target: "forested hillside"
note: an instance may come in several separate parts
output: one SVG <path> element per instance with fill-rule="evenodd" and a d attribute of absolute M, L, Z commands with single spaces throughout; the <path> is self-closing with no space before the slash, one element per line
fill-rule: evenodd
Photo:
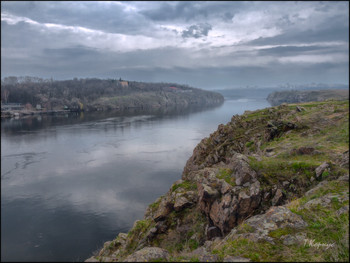
<path fill-rule="evenodd" d="M 35 107 L 38 103 L 44 108 L 52 110 L 67 108 L 79 108 L 85 110 L 95 110 L 118 109 L 132 108 L 155 107 L 196 104 L 215 104 L 223 102 L 223 97 L 217 93 L 202 90 L 183 85 L 172 83 L 151 83 L 119 80 L 115 79 L 101 79 L 95 78 L 77 79 L 57 81 L 32 77 L 6 77 L 1 82 L 1 99 L 2 103 L 19 103 L 26 104 L 28 108 Z"/>

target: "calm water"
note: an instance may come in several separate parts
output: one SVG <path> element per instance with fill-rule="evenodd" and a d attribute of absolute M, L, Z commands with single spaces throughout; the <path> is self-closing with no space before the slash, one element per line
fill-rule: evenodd
<path fill-rule="evenodd" d="M 181 178 L 183 168 L 193 149 L 201 140 L 217 129 L 218 124 L 229 122 L 233 114 L 241 114 L 246 110 L 261 109 L 269 106 L 266 100 L 266 94 L 248 98 L 235 92 L 226 98 L 224 105 L 209 109 L 171 109 L 166 111 L 122 113 L 105 112 L 55 117 L 45 116 L 19 120 L 1 120 L 1 261 L 83 261 L 102 246 L 104 242 L 115 238 L 119 232 L 127 232 L 135 220 L 143 218 L 146 207 L 161 195 L 165 194 L 173 182 Z"/>

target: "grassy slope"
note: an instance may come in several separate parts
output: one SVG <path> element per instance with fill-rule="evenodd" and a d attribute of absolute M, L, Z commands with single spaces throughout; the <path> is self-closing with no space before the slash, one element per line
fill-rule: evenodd
<path fill-rule="evenodd" d="M 349 195 L 349 183 L 336 181 L 338 177 L 349 173 L 348 168 L 339 166 L 343 152 L 349 150 L 349 101 L 326 101 L 284 105 L 245 113 L 242 117 L 242 122 L 250 123 L 254 130 L 245 137 L 246 129 L 236 129 L 234 133 L 229 132 L 230 136 L 234 135 L 236 141 L 241 139 L 244 146 L 243 153 L 249 157 L 251 166 L 257 173 L 262 188 L 268 188 L 275 184 L 280 184 L 287 179 L 291 184 L 283 189 L 289 209 L 300 216 L 308 223 L 308 228 L 301 230 L 307 238 L 316 242 L 333 244 L 335 245 L 327 250 L 306 245 L 285 245 L 278 239 L 287 234 L 295 234 L 295 230 L 287 229 L 279 229 L 268 234 L 276 241 L 274 245 L 265 241 L 259 242 L 253 242 L 247 239 L 229 240 L 220 244 L 216 244 L 215 249 L 209 252 L 216 255 L 219 261 L 228 255 L 245 257 L 255 261 L 348 261 L 349 257 L 348 248 L 349 219 L 348 212 L 337 216 L 336 211 L 348 204 L 348 199 L 342 197 Z M 196 208 L 187 208 L 179 212 L 173 211 L 168 218 L 173 224 L 167 233 L 157 236 L 149 245 L 165 248 L 172 254 L 170 261 L 198 261 L 198 256 L 188 255 L 192 251 L 202 245 L 190 237 L 196 236 L 203 236 L 203 227 L 206 221 Z M 119 251 L 116 259 L 121 260 L 136 250 L 140 241 L 155 224 L 149 216 L 137 222 L 128 234 L 127 246 Z M 272 115 L 282 121 L 296 123 L 299 128 L 284 132 L 270 141 L 251 135 L 263 132 Z M 322 197 L 330 193 L 334 194 L 330 206 L 326 207 L 318 205 L 306 208 L 302 205 L 313 199 Z M 184 236 L 176 235 L 176 224 L 177 220 L 193 222 L 192 232 Z M 185 180 L 182 184 L 173 186 L 169 191 L 174 192 L 196 190 L 193 183 Z M 326 161 L 330 163 L 331 167 L 330 172 L 324 172 L 319 180 L 315 179 L 315 168 Z M 232 185 L 230 178 L 230 171 L 222 167 L 216 177 L 223 179 Z M 105 255 L 112 255 L 118 248 L 117 239 L 104 248 Z M 302 195 L 308 190 L 318 184 L 320 180 L 330 181 L 309 196 Z M 302 147 L 311 147 L 315 149 L 315 154 L 295 154 L 294 150 Z M 149 211 L 157 211 L 161 198 L 149 206 Z M 207 149 L 211 150 L 210 145 L 216 135 L 214 132 L 211 137 L 204 140 L 208 142 Z M 231 123 L 227 123 L 222 130 L 230 130 Z M 244 230 L 244 223 L 236 227 Z M 101 253 L 98 260 L 106 260 Z M 297 111 L 296 106 L 302 107 L 303 111 Z"/>

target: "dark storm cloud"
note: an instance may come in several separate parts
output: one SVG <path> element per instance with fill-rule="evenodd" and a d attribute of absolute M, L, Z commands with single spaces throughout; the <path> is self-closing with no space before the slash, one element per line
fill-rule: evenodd
<path fill-rule="evenodd" d="M 189 1 L 173 2 L 162 2 L 159 4 L 154 4 L 154 8 L 139 12 L 153 21 L 166 21 L 179 20 L 183 19 L 189 21 L 195 19 L 204 19 L 210 17 L 221 16 L 224 20 L 233 19 L 234 13 L 248 4 L 244 2 L 233 2 L 219 1 L 211 2 L 197 1 L 193 2 Z"/>
<path fill-rule="evenodd" d="M 193 25 L 192 25 L 182 32 L 182 37 L 185 38 L 193 37 L 194 38 L 199 38 L 205 36 L 207 36 L 210 29 L 211 31 L 212 27 L 210 24 L 206 23 L 203 24 Z"/>
<path fill-rule="evenodd" d="M 53 77 L 59 79 L 78 77 L 121 77 L 132 80 L 178 82 L 205 88 L 234 86 L 239 85 L 268 85 L 308 81 L 348 82 L 349 2 L 238 2 L 234 1 L 222 2 L 212 1 L 206 2 L 174 1 L 150 2 L 100 2 L 34 2 L 26 1 L 18 2 L 2 1 L 1 44 L 2 77 L 13 75 L 30 75 L 42 77 Z"/>

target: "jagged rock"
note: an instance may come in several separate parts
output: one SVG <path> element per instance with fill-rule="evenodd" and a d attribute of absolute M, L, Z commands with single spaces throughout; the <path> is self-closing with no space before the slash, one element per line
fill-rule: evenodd
<path fill-rule="evenodd" d="M 236 256 L 231 256 L 227 255 L 229 256 L 225 256 L 223 260 L 223 262 L 251 262 L 251 260 L 247 258 Z"/>
<path fill-rule="evenodd" d="M 291 122 L 286 122 L 273 120 L 268 122 L 266 128 L 267 128 L 265 131 L 265 136 L 264 136 L 267 141 L 270 141 L 275 138 L 282 134 L 284 132 L 297 128 L 297 125 Z"/>
<path fill-rule="evenodd" d="M 281 203 L 281 202 L 283 198 L 283 194 L 281 190 L 279 189 L 277 189 L 275 194 L 271 201 L 272 205 L 275 206 Z"/>
<path fill-rule="evenodd" d="M 249 211 L 250 205 L 251 202 L 250 197 L 245 191 L 241 191 L 239 194 L 238 198 L 239 204 L 239 209 L 240 213 L 245 214 Z"/>
<path fill-rule="evenodd" d="M 326 162 L 323 163 L 315 169 L 315 172 L 316 178 L 319 178 L 325 170 L 326 171 L 329 167 L 329 164 Z"/>
<path fill-rule="evenodd" d="M 238 206 L 238 202 L 236 198 L 232 199 L 230 195 L 225 195 L 225 196 L 221 202 L 219 200 L 215 200 L 211 207 L 210 213 L 209 216 L 213 222 L 215 226 L 216 226 L 220 229 L 222 233 L 226 233 L 230 231 L 235 225 L 236 221 L 236 214 L 235 216 Z"/>
<path fill-rule="evenodd" d="M 175 198 L 174 209 L 176 211 L 180 211 L 186 207 L 188 207 L 194 204 L 195 203 L 191 200 L 189 200 L 187 196 L 183 193 L 178 193 Z"/>
<path fill-rule="evenodd" d="M 167 223 L 166 225 L 165 221 L 158 221 L 155 226 L 157 229 L 159 233 L 163 233 L 167 231 L 166 230 L 168 229 Z"/>
<path fill-rule="evenodd" d="M 212 202 L 219 196 L 219 192 L 215 189 L 206 184 L 199 184 L 198 187 L 199 201 L 200 205 L 200 209 L 206 213 L 209 214 Z"/>
<path fill-rule="evenodd" d="M 229 162 L 229 166 L 233 171 L 233 175 L 235 179 L 235 183 L 239 186 L 244 184 L 247 182 L 255 182 L 257 178 L 257 175 L 255 171 L 250 167 L 248 158 L 245 155 L 237 153 L 231 158 Z"/>
<path fill-rule="evenodd" d="M 124 261 L 125 262 L 145 262 L 160 259 L 168 260 L 170 256 L 169 252 L 167 250 L 157 247 L 147 247 L 135 252 L 127 257 Z"/>
<path fill-rule="evenodd" d="M 212 227 L 208 227 L 206 231 L 206 235 L 208 240 L 210 240 L 216 237 L 220 237 L 222 236 L 221 231 L 218 227 L 214 226 L 210 226 Z"/>
<path fill-rule="evenodd" d="M 221 187 L 220 192 L 224 195 L 229 192 L 232 188 L 233 187 L 226 182 L 227 181 L 222 181 L 222 183 Z"/>
<path fill-rule="evenodd" d="M 166 197 L 162 199 L 157 210 L 156 211 L 154 216 L 154 220 L 157 222 L 163 220 L 172 210 L 173 212 L 173 203 L 168 199 L 170 198 Z"/>

